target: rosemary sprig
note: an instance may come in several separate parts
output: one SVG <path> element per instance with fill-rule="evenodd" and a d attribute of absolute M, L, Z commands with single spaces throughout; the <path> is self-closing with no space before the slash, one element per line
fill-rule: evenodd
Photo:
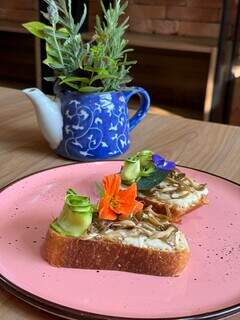
<path fill-rule="evenodd" d="M 99 55 L 99 59 L 100 67 L 108 70 L 109 74 L 113 76 L 112 78 L 106 78 L 102 80 L 104 87 L 106 91 L 111 90 L 119 90 L 124 85 L 132 80 L 128 75 L 130 69 L 132 65 L 136 63 L 136 61 L 128 61 L 127 57 L 127 53 L 132 51 L 134 49 L 126 49 L 128 43 L 124 36 L 125 32 L 128 27 L 129 16 L 120 24 L 119 22 L 120 18 L 124 13 L 129 3 L 125 2 L 121 5 L 121 0 L 115 0 L 114 7 L 111 3 L 108 10 L 106 10 L 102 2 L 101 3 L 102 9 L 104 14 L 105 22 L 101 22 L 101 21 L 98 15 L 96 18 L 95 34 L 96 40 L 96 45 L 95 50 L 101 51 L 101 55 Z"/>

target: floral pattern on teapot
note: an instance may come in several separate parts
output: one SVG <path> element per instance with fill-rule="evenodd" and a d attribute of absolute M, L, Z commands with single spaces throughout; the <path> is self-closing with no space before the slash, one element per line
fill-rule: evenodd
<path fill-rule="evenodd" d="M 124 153 L 128 147 L 129 143 L 128 135 L 129 131 L 128 113 L 124 96 L 120 95 L 113 102 L 113 95 L 108 93 L 97 96 L 93 95 L 83 98 L 79 101 L 79 99 L 74 99 L 63 106 L 64 119 L 63 126 L 63 142 L 58 149 L 61 153 L 65 152 L 67 157 L 77 158 L 81 157 L 96 158 L 101 158 L 104 153 L 104 157 L 118 155 Z M 87 103 L 83 100 L 88 100 Z"/>
<path fill-rule="evenodd" d="M 150 100 L 146 91 L 141 88 L 130 88 L 128 91 L 78 95 L 78 93 L 68 92 L 60 95 L 61 103 L 61 109 L 63 117 L 63 139 L 56 150 L 57 153 L 63 156 L 74 160 L 99 159 L 105 159 L 120 155 L 127 151 L 130 142 L 129 137 L 129 131 L 139 123 L 145 115 L 149 107 Z M 138 111 L 132 119 L 128 120 L 128 100 L 134 94 L 139 94 L 142 99 L 141 105 Z"/>

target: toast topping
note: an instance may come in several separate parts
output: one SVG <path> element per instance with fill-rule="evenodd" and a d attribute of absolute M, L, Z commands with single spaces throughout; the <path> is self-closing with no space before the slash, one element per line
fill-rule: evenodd
<path fill-rule="evenodd" d="M 148 191 L 144 192 L 143 195 L 147 197 L 152 197 L 156 199 L 175 206 L 185 208 L 189 207 L 197 202 L 201 199 L 207 196 L 208 190 L 206 184 L 199 184 L 189 178 L 183 173 L 180 170 L 176 169 L 171 171 L 164 181 Z"/>
<path fill-rule="evenodd" d="M 154 188 L 152 190 L 158 189 L 162 192 L 170 195 L 170 197 L 174 199 L 179 198 L 183 198 L 195 191 L 202 191 L 206 188 L 206 184 L 199 184 L 190 179 L 190 178 L 186 177 L 186 174 L 177 169 L 171 171 L 164 181 L 162 182 Z"/>
<path fill-rule="evenodd" d="M 95 238 L 97 239 L 101 238 L 110 241 L 118 242 L 139 247 L 152 248 L 156 248 L 169 251 L 185 249 L 188 248 L 186 240 L 181 232 L 163 216 L 155 213 L 150 206 L 145 208 L 143 212 L 133 216 L 127 220 L 112 221 L 100 220 L 96 218 L 93 221 L 86 234 L 81 237 L 86 240 Z"/>

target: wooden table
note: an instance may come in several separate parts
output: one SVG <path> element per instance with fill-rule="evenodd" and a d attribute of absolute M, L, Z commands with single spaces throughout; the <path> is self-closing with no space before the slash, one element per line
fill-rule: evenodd
<path fill-rule="evenodd" d="M 132 132 L 132 144 L 128 153 L 124 157 L 141 149 L 151 149 L 184 165 L 204 170 L 240 183 L 240 128 L 236 127 L 197 121 L 174 116 L 161 116 L 150 113 L 138 127 Z M 11 89 L 0 88 L 0 179 L 0 187 L 18 178 L 39 170 L 73 162 L 57 157 L 50 149 L 41 136 L 36 120 L 31 102 L 19 91 Z M 0 320 L 57 320 L 58 318 L 36 309 L 19 300 L 0 288 Z M 232 320 L 239 320 L 240 316 L 233 316 Z"/>

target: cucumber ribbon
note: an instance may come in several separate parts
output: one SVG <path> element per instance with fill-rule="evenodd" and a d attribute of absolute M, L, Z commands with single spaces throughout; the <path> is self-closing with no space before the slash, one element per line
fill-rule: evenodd
<path fill-rule="evenodd" d="M 94 211 L 93 206 L 90 201 L 89 197 L 82 196 L 77 194 L 74 190 L 70 189 L 66 193 L 64 206 L 61 213 L 59 217 L 52 222 L 51 227 L 58 233 L 65 236 L 79 237 L 85 232 L 92 223 L 93 211 Z"/>

